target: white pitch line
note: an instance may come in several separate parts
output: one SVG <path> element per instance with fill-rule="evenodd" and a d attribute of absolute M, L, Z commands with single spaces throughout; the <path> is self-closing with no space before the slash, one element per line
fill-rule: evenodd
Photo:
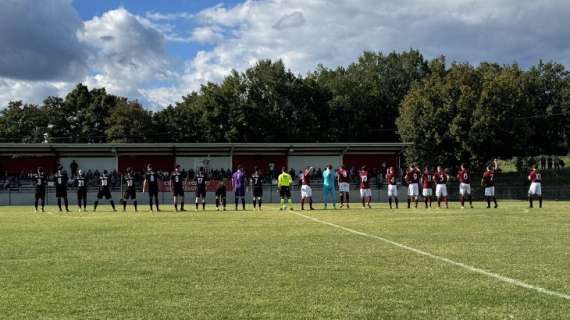
<path fill-rule="evenodd" d="M 351 233 L 362 236 L 379 240 L 392 245 L 412 252 L 421 255 L 452 265 L 457 266 L 472 272 L 484 275 L 488 277 L 520 287 L 536 291 L 545 294 L 565 299 L 570 300 L 570 295 L 554 291 L 526 283 L 516 279 L 511 278 L 482 269 L 459 262 L 440 256 L 429 253 L 382 237 L 366 233 L 325 221 L 293 211 L 291 213 L 312 221 L 330 226 Z"/>

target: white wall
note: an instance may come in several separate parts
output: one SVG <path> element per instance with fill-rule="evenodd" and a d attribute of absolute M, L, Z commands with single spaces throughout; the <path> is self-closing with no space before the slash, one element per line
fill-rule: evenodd
<path fill-rule="evenodd" d="M 311 166 L 317 169 L 319 168 L 324 169 L 327 165 L 331 164 L 335 169 L 339 167 L 341 163 L 341 155 L 336 156 L 288 156 L 288 168 L 294 168 L 297 172 L 306 167 Z"/>
<path fill-rule="evenodd" d="M 107 170 L 112 171 L 117 169 L 117 162 L 116 158 L 112 157 L 96 158 L 97 157 L 89 158 L 74 157 L 70 158 L 59 158 L 60 163 L 69 174 L 70 172 L 70 165 L 73 160 L 75 160 L 79 166 L 78 168 L 86 172 L 87 170 L 91 169 L 92 171 L 97 170 L 101 171 L 106 169 Z"/>
<path fill-rule="evenodd" d="M 180 164 L 182 168 L 187 169 L 192 169 L 196 170 L 200 167 L 206 167 L 203 160 L 209 161 L 208 168 L 213 169 L 231 169 L 232 165 L 232 158 L 230 157 L 176 157 L 176 164 Z"/>

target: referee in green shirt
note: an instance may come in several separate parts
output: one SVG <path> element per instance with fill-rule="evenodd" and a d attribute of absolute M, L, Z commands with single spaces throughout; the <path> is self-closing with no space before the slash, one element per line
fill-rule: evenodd
<path fill-rule="evenodd" d="M 289 205 L 289 209 L 292 210 L 291 187 L 293 183 L 293 179 L 289 173 L 287 173 L 286 167 L 282 167 L 282 173 L 278 177 L 278 186 L 280 194 L 280 202 L 281 206 L 280 210 L 287 210 L 286 198 Z"/>

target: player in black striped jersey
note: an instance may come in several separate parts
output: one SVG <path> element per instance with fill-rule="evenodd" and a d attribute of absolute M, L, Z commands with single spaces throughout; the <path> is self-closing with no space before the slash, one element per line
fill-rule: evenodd
<path fill-rule="evenodd" d="M 128 200 L 132 200 L 135 211 L 136 212 L 138 211 L 136 194 L 135 177 L 133 168 L 128 167 L 126 174 L 123 178 L 125 187 L 125 190 L 122 201 L 123 205 L 123 212 L 125 212 L 127 207 Z"/>

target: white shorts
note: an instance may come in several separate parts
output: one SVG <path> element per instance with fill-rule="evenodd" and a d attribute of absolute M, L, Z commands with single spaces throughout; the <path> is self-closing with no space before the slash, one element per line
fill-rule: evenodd
<path fill-rule="evenodd" d="M 302 185 L 301 190 L 301 197 L 303 198 L 307 198 L 312 197 L 312 188 L 310 186 L 306 185 Z"/>
<path fill-rule="evenodd" d="M 413 183 L 408 186 L 408 196 L 412 197 L 418 197 L 419 195 L 419 187 L 418 183 Z"/>
<path fill-rule="evenodd" d="M 541 196 L 542 195 L 541 188 L 541 183 L 539 182 L 534 182 L 532 183 L 531 183 L 528 194 L 531 195 Z"/>
<path fill-rule="evenodd" d="M 495 187 L 486 187 L 484 193 L 485 197 L 494 197 L 495 195 Z"/>
<path fill-rule="evenodd" d="M 459 190 L 459 194 L 463 196 L 464 195 L 471 195 L 471 188 L 470 184 L 464 183 L 460 183 Z"/>
<path fill-rule="evenodd" d="M 437 184 L 436 187 L 436 197 L 438 198 L 443 197 L 447 197 L 448 195 L 447 190 L 447 186 L 444 184 Z"/>
<path fill-rule="evenodd" d="M 350 191 L 350 187 L 349 183 L 345 182 L 340 182 L 339 185 L 339 192 L 348 192 Z"/>
<path fill-rule="evenodd" d="M 372 194 L 371 189 L 360 189 L 360 194 L 362 198 L 368 197 L 372 197 Z"/>
<path fill-rule="evenodd" d="M 422 188 L 422 193 L 423 197 L 431 197 L 433 195 L 433 191 L 432 188 L 424 188 L 423 190 Z"/>
<path fill-rule="evenodd" d="M 388 185 L 387 192 L 388 197 L 398 197 L 398 190 L 397 185 Z"/>

